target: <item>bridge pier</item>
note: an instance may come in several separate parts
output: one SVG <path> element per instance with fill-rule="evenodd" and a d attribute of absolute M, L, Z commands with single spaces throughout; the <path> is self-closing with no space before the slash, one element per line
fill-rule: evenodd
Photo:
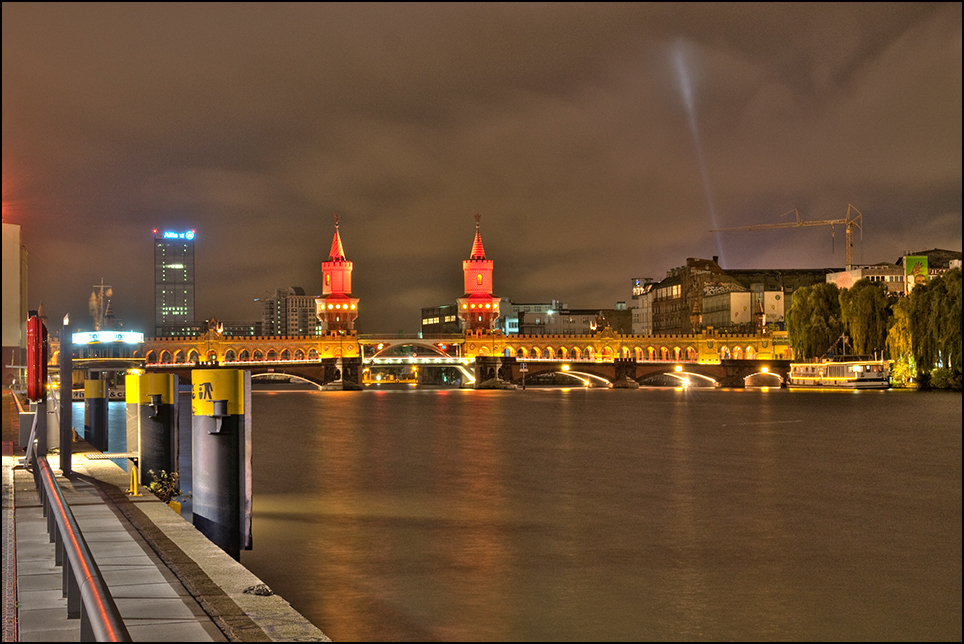
<path fill-rule="evenodd" d="M 362 365 L 363 361 L 362 356 L 354 357 L 326 358 L 321 361 L 324 368 L 323 383 L 323 388 L 351 391 L 363 389 L 362 381 L 363 371 Z"/>
<path fill-rule="evenodd" d="M 507 379 L 512 379 L 511 362 L 515 362 L 515 358 L 505 358 L 501 356 L 476 356 L 475 365 L 476 389 L 513 389 L 518 388 Z"/>
<path fill-rule="evenodd" d="M 639 383 L 635 380 L 637 365 L 635 358 L 622 359 L 618 358 L 614 360 L 614 373 L 613 388 L 639 388 Z"/>

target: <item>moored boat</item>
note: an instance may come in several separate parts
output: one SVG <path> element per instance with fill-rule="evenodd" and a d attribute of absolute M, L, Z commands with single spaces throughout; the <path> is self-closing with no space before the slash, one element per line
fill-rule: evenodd
<path fill-rule="evenodd" d="M 835 388 L 848 389 L 884 389 L 890 387 L 890 361 L 856 356 L 847 356 L 832 360 L 827 360 L 820 362 L 790 363 L 789 387 Z"/>

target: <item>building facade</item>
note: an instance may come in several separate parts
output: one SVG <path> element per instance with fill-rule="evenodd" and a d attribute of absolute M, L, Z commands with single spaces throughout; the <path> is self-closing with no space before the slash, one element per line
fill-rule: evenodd
<path fill-rule="evenodd" d="M 154 288 L 155 310 L 155 337 L 185 337 L 197 335 L 203 331 L 203 324 L 199 325 L 195 320 L 195 230 L 182 231 L 159 231 L 155 229 L 153 233 L 154 241 Z"/>
<path fill-rule="evenodd" d="M 903 267 L 896 264 L 881 263 L 877 264 L 852 266 L 849 270 L 827 273 L 826 282 L 835 284 L 839 288 L 844 289 L 852 287 L 854 283 L 861 279 L 867 279 L 874 282 L 884 283 L 889 293 L 898 294 L 906 292 L 905 277 Z"/>
<path fill-rule="evenodd" d="M 447 304 L 441 306 L 421 308 L 421 323 L 420 330 L 423 335 L 438 334 L 457 334 L 461 332 L 461 326 L 459 316 L 458 304 Z"/>
<path fill-rule="evenodd" d="M 300 287 L 289 287 L 281 289 L 277 289 L 273 296 L 260 300 L 262 307 L 262 316 L 259 335 L 270 336 L 293 336 L 316 335 L 320 332 L 321 325 L 317 315 L 317 300 L 315 296 L 306 295 L 304 289 Z"/>
<path fill-rule="evenodd" d="M 632 283 L 632 329 L 634 335 L 651 335 L 653 331 L 652 314 L 652 290 L 655 284 L 652 278 L 633 278 Z"/>
<path fill-rule="evenodd" d="M 828 274 L 843 269 L 770 269 L 764 270 L 722 269 L 718 264 L 718 257 L 709 260 L 688 257 L 686 265 L 671 270 L 665 279 L 652 288 L 653 333 L 657 335 L 698 333 L 710 326 L 727 322 L 732 326 L 734 317 L 739 318 L 738 326 L 745 326 L 746 331 L 770 324 L 785 315 L 777 311 L 779 302 L 791 301 L 793 291 L 798 288 L 824 282 Z M 730 293 L 749 293 L 743 296 L 731 296 Z"/>
<path fill-rule="evenodd" d="M 20 225 L 2 222 L 2 335 L 3 385 L 8 386 L 16 380 L 21 380 L 21 366 L 26 364 L 25 356 L 26 344 L 26 325 L 28 317 L 27 280 L 27 253 L 22 242 L 22 230 Z"/>

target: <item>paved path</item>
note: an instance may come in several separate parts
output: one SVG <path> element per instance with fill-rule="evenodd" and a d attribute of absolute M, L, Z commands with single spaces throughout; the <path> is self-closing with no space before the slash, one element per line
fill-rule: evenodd
<path fill-rule="evenodd" d="M 55 468 L 61 489 L 134 641 L 331 641 L 279 596 L 252 593 L 253 588 L 266 588 L 260 580 L 216 546 L 151 493 L 138 497 L 128 495 L 129 475 L 109 460 L 87 460 L 83 452 L 94 451 L 85 443 L 74 443 L 73 474 L 66 478 Z M 80 619 L 67 619 L 62 586 L 62 567 L 55 564 L 54 545 L 50 542 L 33 476 L 19 464 L 23 454 L 17 447 L 18 439 L 8 440 L 8 391 L 4 391 L 3 500 L 3 641 L 80 641 Z M 49 455 L 51 466 L 59 465 L 59 456 Z"/>

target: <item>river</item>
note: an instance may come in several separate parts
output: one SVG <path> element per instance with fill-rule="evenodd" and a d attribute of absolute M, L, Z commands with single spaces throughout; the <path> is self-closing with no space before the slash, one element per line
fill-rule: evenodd
<path fill-rule="evenodd" d="M 253 393 L 254 493 L 253 550 L 242 552 L 242 563 L 335 641 L 770 640 L 959 640 L 962 632 L 962 398 L 960 394 L 880 391 L 529 388 L 524 391 L 437 390 L 339 392 L 287 391 Z"/>

